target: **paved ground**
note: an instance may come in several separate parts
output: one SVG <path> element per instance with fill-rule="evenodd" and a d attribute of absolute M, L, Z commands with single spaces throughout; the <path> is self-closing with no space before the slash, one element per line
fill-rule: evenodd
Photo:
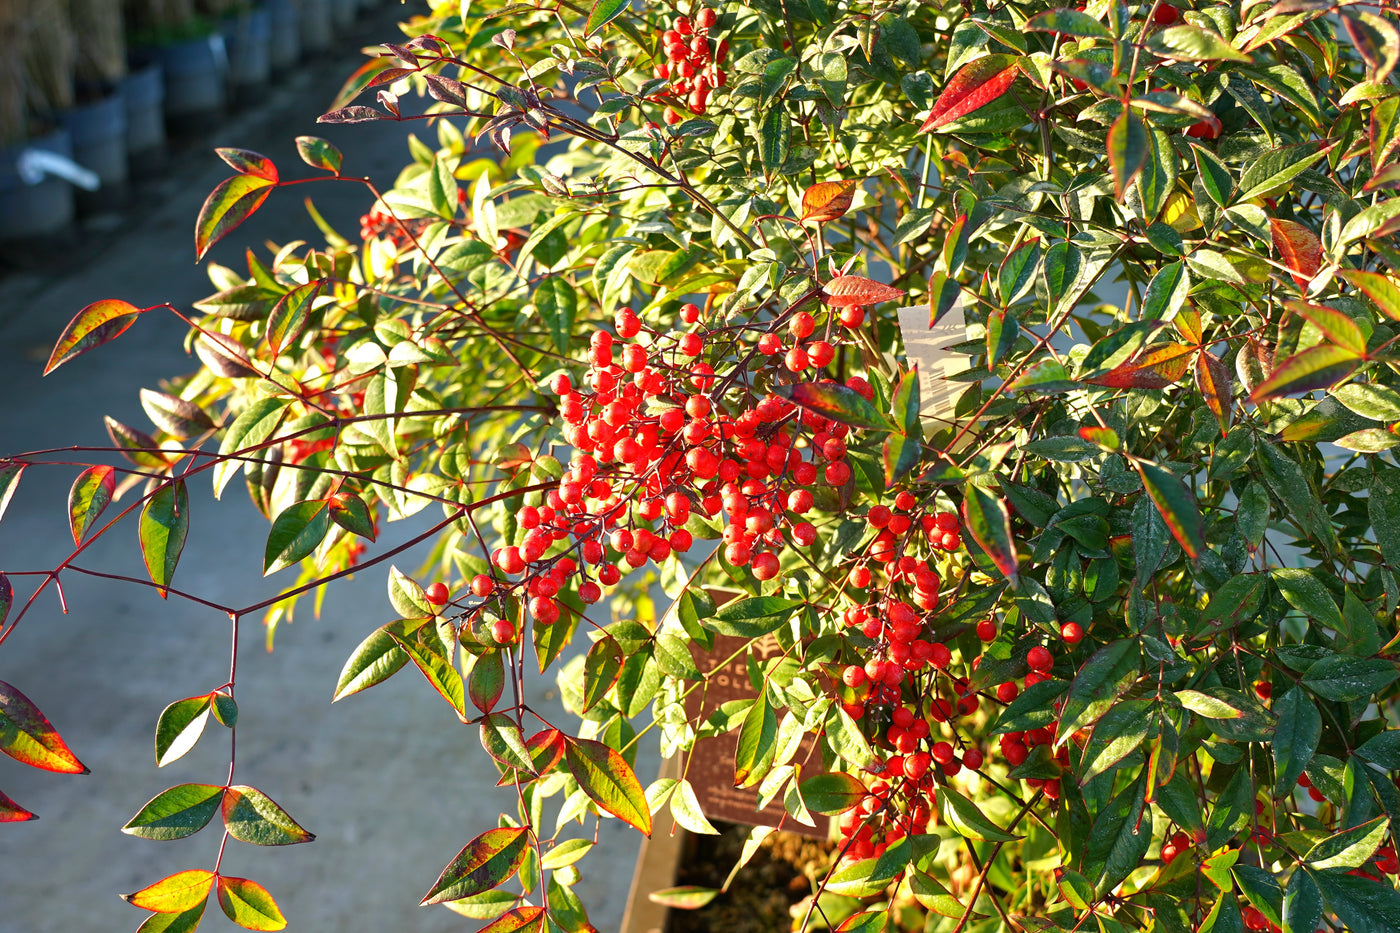
<path fill-rule="evenodd" d="M 238 696 L 241 709 L 237 780 L 262 788 L 319 838 L 310 845 L 262 849 L 231 842 L 223 871 L 261 881 L 277 898 L 293 930 L 317 933 L 472 930 L 480 924 L 416 903 L 457 850 L 511 805 L 511 795 L 491 789 L 496 773 L 476 740 L 411 668 L 370 693 L 329 705 L 339 667 L 364 634 L 392 617 L 379 568 L 333 589 L 320 620 L 304 617 L 279 632 L 275 654 L 263 653 L 260 625 L 244 625 Z M 161 601 L 145 589 L 72 575 L 64 577 L 68 615 L 47 595 L 0 651 L 0 678 L 22 690 L 45 711 L 93 773 L 86 776 L 50 775 L 0 757 L 0 788 L 42 819 L 0 828 L 0 933 L 93 933 L 135 928 L 145 915 L 117 899 L 171 872 L 212 865 L 220 837 L 212 828 L 182 842 L 156 843 L 122 835 L 118 828 L 151 797 L 175 783 L 224 781 L 227 733 L 213 724 L 194 753 L 158 772 L 151 751 L 159 711 L 175 699 L 206 692 L 226 680 L 228 620 L 196 605 Z M 347 168 L 388 184 L 406 156 L 402 126 L 316 127 L 313 121 L 354 66 L 356 46 L 394 39 L 395 7 L 361 23 L 341 56 L 304 69 L 262 103 L 175 158 L 159 181 L 142 189 L 142 205 L 50 250 L 0 266 L 0 456 L 41 448 L 107 443 L 100 415 L 144 425 L 136 392 L 194 366 L 182 348 L 183 327 L 172 317 L 146 316 L 120 340 L 41 380 L 42 363 L 63 325 L 88 301 L 117 296 L 141 306 L 167 301 L 185 307 L 211 290 L 203 269 L 193 264 L 192 231 L 200 202 L 228 171 L 211 152 L 216 144 L 262 150 L 289 175 L 297 171 L 292 139 L 301 134 L 325 135 L 347 150 Z M 205 486 L 192 490 L 192 530 L 175 582 L 216 601 L 246 603 L 277 588 L 258 573 L 265 522 L 235 490 L 216 504 Z M 71 553 L 64 506 L 76 467 L 30 469 L 0 526 L 0 570 L 45 570 Z M 617 930 L 639 837 L 610 819 L 601 835 L 606 849 L 585 862 L 582 893 L 599 931 Z M 318 236 L 301 206 L 304 189 L 271 199 L 256 218 L 216 251 L 215 259 L 233 265 L 247 244 Z M 83 558 L 87 568 L 142 575 L 134 527 L 118 529 Z M 311 190 L 327 218 L 348 230 L 368 205 L 352 185 Z M 531 685 L 531 705 L 551 707 L 550 684 Z M 234 929 L 213 907 L 202 929 Z M 654 759 L 638 767 L 644 781 L 655 771 Z M 411 571 L 422 554 L 399 559 Z"/>

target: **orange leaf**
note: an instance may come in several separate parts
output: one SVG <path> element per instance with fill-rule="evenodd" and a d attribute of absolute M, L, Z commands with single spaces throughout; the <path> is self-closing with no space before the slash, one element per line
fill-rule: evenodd
<path fill-rule="evenodd" d="M 7 822 L 17 822 L 38 819 L 37 815 L 22 807 L 2 792 L 0 792 L 0 823 Z"/>
<path fill-rule="evenodd" d="M 249 150 L 234 148 L 216 148 L 216 154 L 235 170 L 241 174 L 255 176 L 276 184 L 279 180 L 278 171 L 270 159 L 258 153 Z"/>
<path fill-rule="evenodd" d="M 1188 369 L 1194 348 L 1174 343 L 1147 350 L 1134 360 L 1121 364 L 1102 376 L 1083 380 L 1091 384 L 1115 388 L 1136 388 L 1159 389 L 1179 381 Z"/>
<path fill-rule="evenodd" d="M 1197 358 L 1195 375 L 1197 387 L 1220 424 L 1223 436 L 1227 431 L 1230 424 L 1233 405 L 1232 388 L 1229 370 L 1218 357 L 1208 351 L 1203 350 Z"/>
<path fill-rule="evenodd" d="M 129 303 L 114 299 L 106 299 L 87 305 L 70 321 L 53 350 L 44 370 L 45 376 L 62 364 L 87 351 L 116 338 L 133 324 L 142 311 Z"/>
<path fill-rule="evenodd" d="M 235 176 L 220 183 L 204 202 L 197 220 L 195 239 L 197 259 L 202 259 L 212 246 L 235 228 L 260 207 L 275 185 L 273 181 L 259 175 L 245 174 Z"/>
<path fill-rule="evenodd" d="M 818 183 L 807 188 L 804 192 L 802 200 L 802 221 L 814 221 L 820 223 L 836 220 L 844 215 L 851 205 L 856 184 L 855 179 L 846 181 Z"/>
<path fill-rule="evenodd" d="M 1285 301 L 1285 308 L 1300 315 L 1315 325 L 1329 343 L 1346 350 L 1358 357 L 1365 357 L 1366 341 L 1359 327 L 1349 316 L 1338 310 L 1325 306 L 1302 301 Z"/>
<path fill-rule="evenodd" d="M 904 296 L 906 291 L 859 276 L 851 275 L 843 275 L 834 278 L 822 287 L 823 300 L 827 304 L 834 307 L 877 304 Z"/>
<path fill-rule="evenodd" d="M 285 928 L 286 920 L 269 892 L 259 884 L 248 879 L 219 876 L 217 890 L 219 903 L 227 917 L 243 928 L 258 931 L 276 931 Z"/>
<path fill-rule="evenodd" d="M 86 774 L 90 770 L 78 760 L 46 717 L 24 694 L 9 684 L 0 681 L 0 752 L 22 763 L 44 770 L 62 773 Z"/>
<path fill-rule="evenodd" d="M 478 933 L 522 933 L 529 931 L 542 930 L 546 921 L 544 907 L 526 905 L 512 909 L 491 923 L 481 929 Z"/>
<path fill-rule="evenodd" d="M 186 870 L 167 877 L 133 894 L 124 895 L 123 899 L 135 906 L 158 913 L 179 913 L 192 908 L 204 902 L 215 880 L 215 874 L 206 870 Z"/>
<path fill-rule="evenodd" d="M 1273 244 L 1290 270 L 1295 284 L 1302 289 L 1306 289 L 1308 283 L 1316 274 L 1320 266 L 1322 249 L 1318 236 L 1309 228 L 1293 221 L 1269 218 Z"/>
<path fill-rule="evenodd" d="M 945 88 L 934 105 L 920 132 L 926 132 L 954 121 L 1002 96 L 1012 84 L 1019 69 L 1016 56 L 999 54 L 992 54 L 963 66 Z"/>

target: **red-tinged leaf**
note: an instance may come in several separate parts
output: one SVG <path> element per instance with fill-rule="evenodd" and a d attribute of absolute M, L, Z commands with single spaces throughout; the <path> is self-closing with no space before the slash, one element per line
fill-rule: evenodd
<path fill-rule="evenodd" d="M 157 427 L 176 438 L 183 439 L 214 430 L 216 426 L 212 418 L 194 403 L 167 393 L 141 388 L 139 395 L 143 409 Z"/>
<path fill-rule="evenodd" d="M 542 774 L 552 769 L 563 758 L 565 751 L 565 736 L 560 730 L 551 728 L 538 732 L 526 740 L 526 747 L 530 750 L 533 763 L 537 772 Z"/>
<path fill-rule="evenodd" d="M 0 460 L 0 519 L 2 519 L 17 488 L 21 475 L 28 464 L 22 461 L 14 460 Z M 0 622 L 4 616 L 0 613 Z"/>
<path fill-rule="evenodd" d="M 214 332 L 202 332 L 194 341 L 195 353 L 204 365 L 218 375 L 228 378 L 257 378 L 262 374 L 253 366 L 245 348 L 231 337 Z"/>
<path fill-rule="evenodd" d="M 826 418 L 852 426 L 888 430 L 891 426 L 875 407 L 856 391 L 845 386 L 834 383 L 801 383 L 775 387 L 775 392 L 800 407 L 814 412 Z"/>
<path fill-rule="evenodd" d="M 803 192 L 801 221 L 813 221 L 819 223 L 829 222 L 843 217 L 851 205 L 857 183 L 854 179 L 844 181 L 819 183 L 809 187 Z"/>
<path fill-rule="evenodd" d="M 508 827 L 489 830 L 469 842 L 448 865 L 420 904 L 429 905 L 473 896 L 494 888 L 508 880 L 522 865 L 529 850 L 530 838 L 526 828 Z"/>
<path fill-rule="evenodd" d="M 258 175 L 238 175 L 221 182 L 204 202 L 196 223 L 195 240 L 197 259 L 202 259 L 211 247 L 240 224 L 260 207 L 276 183 Z"/>
<path fill-rule="evenodd" d="M 1127 189 L 1141 172 L 1146 164 L 1152 149 L 1151 138 L 1146 125 L 1141 116 L 1130 108 L 1126 108 L 1110 127 L 1107 138 L 1107 151 L 1111 170 L 1115 184 L 1116 198 L 1121 202 Z"/>
<path fill-rule="evenodd" d="M 387 68 L 372 77 L 365 85 L 366 89 L 390 84 L 407 75 L 416 73 L 419 69 L 413 68 L 397 67 L 393 68 Z"/>
<path fill-rule="evenodd" d="M 198 927 L 206 907 L 206 901 L 202 901 L 188 910 L 177 913 L 155 913 L 148 917 L 137 929 L 136 933 L 193 933 Z"/>
<path fill-rule="evenodd" d="M 384 627 L 377 629 L 361 642 L 344 666 L 338 680 L 332 703 L 382 682 L 408 664 L 408 657 Z"/>
<path fill-rule="evenodd" d="M 1197 387 L 1219 422 L 1223 435 L 1227 432 L 1232 419 L 1233 407 L 1233 388 L 1228 367 L 1214 354 L 1203 350 L 1197 358 L 1195 375 Z"/>
<path fill-rule="evenodd" d="M 1150 348 L 1131 361 L 1121 364 L 1105 374 L 1082 380 L 1087 383 L 1114 388 L 1135 388 L 1160 389 L 1177 382 L 1184 376 L 1189 367 L 1194 348 L 1174 343 Z"/>
<path fill-rule="evenodd" d="M 1400 321 L 1400 283 L 1382 273 L 1342 270 L 1338 274 L 1368 297 L 1389 319 Z M 0 508 L 1 515 L 4 508 Z"/>
<path fill-rule="evenodd" d="M 1250 395 L 1250 400 L 1257 403 L 1289 395 L 1330 387 L 1350 375 L 1359 365 L 1361 358 L 1350 350 L 1332 345 L 1319 345 L 1296 354 L 1275 367 L 1269 377 L 1255 387 Z"/>
<path fill-rule="evenodd" d="M 186 870 L 169 876 L 133 894 L 123 895 L 123 899 L 134 906 L 158 913 L 180 913 L 192 909 L 205 901 L 214 883 L 215 875 L 208 870 Z"/>
<path fill-rule="evenodd" d="M 265 576 L 297 563 L 312 553 L 323 541 L 330 528 L 330 518 L 326 500 L 317 499 L 294 504 L 283 510 L 274 521 L 265 545 L 264 572 Z"/>
<path fill-rule="evenodd" d="M 46 717 L 24 694 L 8 683 L 0 682 L 0 752 L 22 763 L 44 770 L 62 773 L 86 774 L 90 770 L 78 760 Z"/>
<path fill-rule="evenodd" d="M 115 488 L 115 471 L 111 466 L 99 465 L 89 468 L 79 475 L 70 490 L 68 504 L 70 527 L 75 545 L 79 544 L 112 499 Z"/>
<path fill-rule="evenodd" d="M 371 107 L 360 105 L 355 105 L 331 111 L 317 118 L 317 123 L 332 124 L 349 124 L 394 119 L 391 115 L 378 111 Z"/>
<path fill-rule="evenodd" d="M 19 805 L 4 793 L 0 791 L 0 823 L 29 821 L 38 819 L 37 815 Z"/>
<path fill-rule="evenodd" d="M 1017 75 L 1019 69 L 1017 57 L 1012 55 L 993 54 L 974 61 L 962 67 L 953 77 L 938 98 L 919 132 L 927 132 L 952 122 L 995 100 L 1007 92 Z"/>
<path fill-rule="evenodd" d="M 115 299 L 105 299 L 86 306 L 71 320 L 58 340 L 44 369 L 45 376 L 59 366 L 84 353 L 121 335 L 134 323 L 143 310 L 123 301 Z"/>
<path fill-rule="evenodd" d="M 1121 447 L 1121 442 L 1118 433 L 1112 428 L 1093 426 L 1086 426 L 1079 428 L 1078 433 L 1082 439 L 1109 451 L 1118 451 Z"/>
<path fill-rule="evenodd" d="M 928 290 L 930 312 L 929 327 L 933 328 L 951 309 L 960 297 L 961 287 L 957 282 L 942 272 L 935 272 L 930 278 Z"/>
<path fill-rule="evenodd" d="M 1284 263 L 1290 270 L 1295 284 L 1301 289 L 1306 289 L 1308 283 L 1317 273 L 1321 263 L 1322 246 L 1319 238 L 1311 229 L 1297 222 L 1270 217 L 1270 224 L 1273 243 Z"/>
<path fill-rule="evenodd" d="M 1009 514 L 1003 499 L 993 496 L 978 486 L 969 485 L 965 492 L 961 508 L 963 523 L 975 542 L 988 556 L 1007 579 L 1015 586 L 1018 576 L 1018 558 L 1011 532 Z"/>
<path fill-rule="evenodd" d="M 223 786 L 204 784 L 182 784 L 168 789 L 150 800 L 121 830 L 126 834 L 159 841 L 169 841 L 189 836 L 201 830 L 219 809 L 220 798 L 224 791 Z"/>
<path fill-rule="evenodd" d="M 1347 315 L 1332 308 L 1303 301 L 1294 300 L 1285 302 L 1285 308 L 1302 316 L 1316 326 L 1330 344 L 1349 351 L 1360 358 L 1365 356 L 1365 338 L 1357 324 Z"/>
<path fill-rule="evenodd" d="M 329 498 L 329 512 L 331 520 L 341 527 L 373 542 L 377 534 L 371 512 L 365 502 L 356 494 L 345 492 L 339 492 Z"/>
<path fill-rule="evenodd" d="M 1369 179 L 1362 187 L 1362 191 L 1366 193 L 1382 190 L 1392 190 L 1400 188 L 1400 163 L 1392 163 L 1379 171 Z"/>
<path fill-rule="evenodd" d="M 621 754 L 601 742 L 585 739 L 572 739 L 565 736 L 565 756 L 569 770 L 586 795 L 601 808 L 650 836 L 652 828 L 652 817 L 644 792 L 633 771 Z"/>
<path fill-rule="evenodd" d="M 217 881 L 217 895 L 222 910 L 229 919 L 243 928 L 258 931 L 276 931 L 286 927 L 286 921 L 275 901 L 267 890 L 249 879 L 220 876 Z"/>
<path fill-rule="evenodd" d="M 884 908 L 860 911 L 845 918 L 834 929 L 834 933 L 886 933 L 889 929 L 889 918 L 888 913 Z"/>
<path fill-rule="evenodd" d="M 844 812 L 857 804 L 868 792 L 864 783 L 852 775 L 844 772 L 818 773 L 801 780 L 799 787 L 803 803 L 813 812 L 825 815 L 834 815 Z"/>
<path fill-rule="evenodd" d="M 267 846 L 289 845 L 312 841 L 316 836 L 303 828 L 267 795 L 250 786 L 236 785 L 228 788 L 223 798 L 221 810 L 226 829 L 232 837 L 246 843 Z"/>
<path fill-rule="evenodd" d="M 0 628 L 2 628 L 13 602 L 13 589 L 7 576 L 2 572 L 0 572 Z"/>
<path fill-rule="evenodd" d="M 267 341 L 274 354 L 279 354 L 297 340 L 304 331 L 309 320 L 314 301 L 320 294 L 326 283 L 324 279 L 316 279 L 295 288 L 280 298 L 269 314 L 267 325 Z"/>
<path fill-rule="evenodd" d="M 309 165 L 339 175 L 343 162 L 343 156 L 339 149 L 325 139 L 309 136 L 296 137 L 296 144 L 299 156 Z"/>
<path fill-rule="evenodd" d="M 279 181 L 277 169 L 270 159 L 258 153 L 249 150 L 234 148 L 216 148 L 215 153 L 237 172 L 263 179 L 274 184 Z"/>
<path fill-rule="evenodd" d="M 672 909 L 693 910 L 706 906 L 722 892 L 716 889 L 692 885 L 685 885 L 655 890 L 648 893 L 648 900 Z"/>
<path fill-rule="evenodd" d="M 477 657 L 469 673 L 467 683 L 468 695 L 473 705 L 484 713 L 490 713 L 502 695 L 505 683 L 504 665 L 500 651 L 488 651 Z"/>
<path fill-rule="evenodd" d="M 478 933 L 526 933 L 526 931 L 542 931 L 547 929 L 547 920 L 544 907 L 528 906 L 515 907 L 479 930 Z"/>
<path fill-rule="evenodd" d="M 865 306 L 881 303 L 903 297 L 906 291 L 859 276 L 851 275 L 843 275 L 832 279 L 821 288 L 824 303 L 834 307 L 842 307 L 858 305 Z"/>
<path fill-rule="evenodd" d="M 180 699 L 166 707 L 158 719 L 155 737 L 155 756 L 158 767 L 162 767 L 180 758 L 193 748 L 205 728 L 210 710 L 210 695 Z"/>
<path fill-rule="evenodd" d="M 104 416 L 104 424 L 113 445 L 121 449 L 123 456 L 136 465 L 158 471 L 165 469 L 170 462 L 160 450 L 160 446 L 152 436 L 108 416 Z"/>
<path fill-rule="evenodd" d="M 161 597 L 165 598 L 188 534 L 189 526 L 189 498 L 184 480 L 177 480 L 163 486 L 154 493 L 142 509 L 138 525 L 140 545 L 147 570 Z"/>
<path fill-rule="evenodd" d="M 1150 463 L 1137 460 L 1136 465 L 1148 495 L 1169 529 L 1187 555 L 1194 560 L 1205 547 L 1205 523 L 1198 503 L 1181 479 Z"/>

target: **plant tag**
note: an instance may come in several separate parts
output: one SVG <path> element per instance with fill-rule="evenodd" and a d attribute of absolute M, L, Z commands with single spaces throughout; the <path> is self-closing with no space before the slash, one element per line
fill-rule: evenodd
<path fill-rule="evenodd" d="M 937 422 L 937 427 L 954 426 L 957 420 L 954 415 L 956 400 L 966 387 L 965 383 L 951 382 L 948 377 L 968 371 L 970 367 L 970 355 L 950 351 L 948 347 L 966 342 L 967 338 L 962 300 L 960 294 L 948 310 L 930 326 L 928 304 L 898 308 L 898 319 L 908 364 L 919 369 L 920 417 Z"/>

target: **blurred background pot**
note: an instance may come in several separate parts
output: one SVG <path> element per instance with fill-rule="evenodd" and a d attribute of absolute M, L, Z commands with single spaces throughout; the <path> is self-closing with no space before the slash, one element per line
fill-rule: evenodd
<path fill-rule="evenodd" d="M 301 31 L 299 11 L 295 0 L 267 0 L 264 7 L 267 11 L 270 19 L 269 63 L 273 72 L 285 71 L 298 63 L 301 56 Z"/>
<path fill-rule="evenodd" d="M 68 0 L 70 20 L 82 28 L 75 28 L 74 106 L 58 116 L 71 135 L 75 162 L 97 175 L 101 187 L 95 192 L 78 190 L 76 197 L 78 213 L 89 213 L 120 206 L 125 200 L 129 172 L 127 150 L 127 110 L 122 84 L 127 74 L 127 58 L 121 0 Z"/>
<path fill-rule="evenodd" d="M 268 8 L 260 6 L 241 10 L 223 20 L 221 29 L 227 51 L 229 64 L 228 89 L 231 102 L 236 105 L 245 105 L 259 98 L 266 88 L 271 75 L 271 50 L 272 16 Z"/>
<path fill-rule="evenodd" d="M 297 0 L 301 27 L 301 44 L 303 52 L 309 54 L 317 54 L 325 52 L 331 48 L 333 36 L 331 5 L 332 0 Z"/>
<path fill-rule="evenodd" d="M 164 77 L 160 62 L 153 61 L 128 73 L 120 85 L 125 111 L 125 139 L 129 171 L 134 177 L 148 177 L 160 169 L 165 160 L 164 95 Z"/>
<path fill-rule="evenodd" d="M 36 150 L 71 159 L 73 152 L 70 138 L 66 130 L 60 129 L 27 142 L 0 147 L 0 240 L 17 240 L 54 234 L 68 226 L 74 215 L 73 187 L 69 182 L 53 174 L 41 173 L 37 180 L 21 171 L 26 152 Z"/>

